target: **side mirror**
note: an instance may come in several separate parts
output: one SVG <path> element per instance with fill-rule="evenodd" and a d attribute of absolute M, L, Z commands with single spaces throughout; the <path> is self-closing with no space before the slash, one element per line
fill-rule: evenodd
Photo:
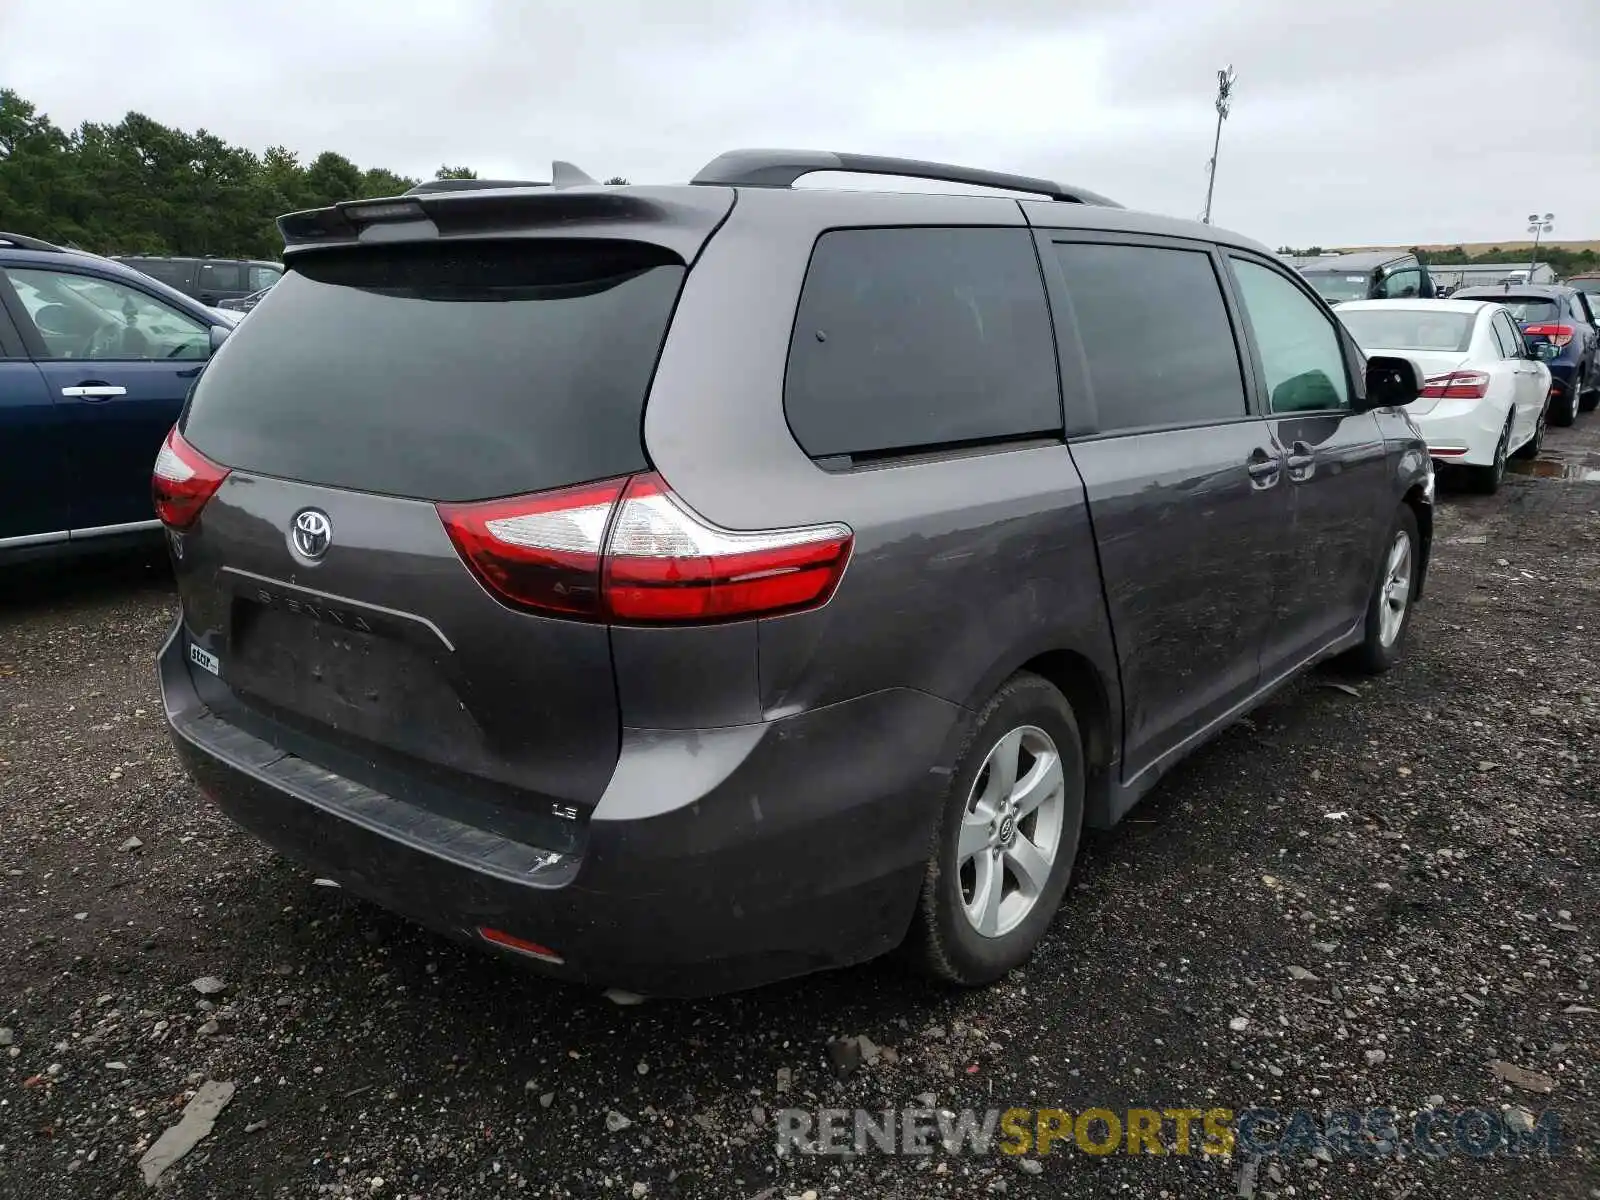
<path fill-rule="evenodd" d="M 1366 375 L 1367 409 L 1405 406 L 1418 398 L 1424 384 L 1425 374 L 1412 359 L 1395 356 L 1373 356 L 1367 360 Z"/>
<path fill-rule="evenodd" d="M 209 336 L 211 353 L 215 353 L 231 333 L 231 328 L 223 325 L 211 325 Z"/>

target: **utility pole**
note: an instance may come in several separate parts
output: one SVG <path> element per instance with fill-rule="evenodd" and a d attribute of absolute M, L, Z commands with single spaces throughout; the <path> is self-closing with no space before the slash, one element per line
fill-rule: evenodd
<path fill-rule="evenodd" d="M 1553 228 L 1554 217 L 1552 213 L 1545 213 L 1542 218 L 1537 214 L 1529 214 L 1528 219 L 1528 232 L 1534 234 L 1534 242 L 1527 283 L 1532 284 L 1537 282 L 1534 277 L 1537 263 L 1539 243 L 1543 233 L 1550 232 Z"/>
<path fill-rule="evenodd" d="M 1228 117 L 1230 111 L 1232 90 L 1237 77 L 1234 69 L 1231 64 L 1227 69 L 1217 71 L 1218 83 L 1218 92 L 1215 102 L 1217 117 L 1213 154 L 1209 162 L 1208 183 L 1204 213 L 1202 219 L 1204 223 L 1210 224 L 1212 202 L 1223 121 Z"/>

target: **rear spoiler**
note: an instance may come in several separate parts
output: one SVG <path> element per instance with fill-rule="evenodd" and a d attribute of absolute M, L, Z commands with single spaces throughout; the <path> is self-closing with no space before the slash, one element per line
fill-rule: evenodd
<path fill-rule="evenodd" d="M 398 197 L 348 201 L 280 216 L 276 222 L 284 239 L 286 264 L 304 251 L 400 242 L 424 242 L 455 238 L 549 237 L 636 240 L 661 245 L 689 263 L 731 209 L 736 194 L 729 188 L 603 186 L 569 163 L 556 162 L 550 184 L 496 180 L 441 180 L 419 185 Z"/>
<path fill-rule="evenodd" d="M 544 181 L 464 179 L 453 178 L 429 181 L 415 185 L 401 195 L 406 197 L 433 193 L 478 190 L 489 190 L 532 187 L 546 187 L 551 185 Z"/>
<path fill-rule="evenodd" d="M 552 164 L 552 178 L 551 182 L 516 180 L 485 180 L 474 178 L 451 178 L 428 181 L 415 185 L 402 194 L 406 197 L 443 192 L 514 189 L 518 188 L 595 186 L 598 182 L 573 164 L 558 160 Z"/>

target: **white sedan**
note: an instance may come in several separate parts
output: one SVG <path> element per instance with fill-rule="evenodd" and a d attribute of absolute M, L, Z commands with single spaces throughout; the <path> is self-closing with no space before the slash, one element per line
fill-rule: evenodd
<path fill-rule="evenodd" d="M 1517 323 L 1501 304 L 1477 300 L 1351 300 L 1334 311 L 1366 354 L 1398 355 L 1415 361 L 1427 376 L 1421 396 L 1405 409 L 1422 431 L 1436 464 L 1464 464 L 1478 490 L 1491 493 L 1499 489 L 1508 456 L 1533 457 L 1542 443 L 1552 378 L 1535 345 L 1524 340 Z"/>

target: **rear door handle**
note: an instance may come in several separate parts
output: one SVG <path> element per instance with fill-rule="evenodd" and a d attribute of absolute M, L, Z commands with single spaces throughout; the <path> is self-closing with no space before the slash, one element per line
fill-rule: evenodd
<path fill-rule="evenodd" d="M 124 396 L 128 393 L 126 387 L 110 385 L 82 385 L 61 388 L 62 397 L 74 398 L 99 399 Z"/>

